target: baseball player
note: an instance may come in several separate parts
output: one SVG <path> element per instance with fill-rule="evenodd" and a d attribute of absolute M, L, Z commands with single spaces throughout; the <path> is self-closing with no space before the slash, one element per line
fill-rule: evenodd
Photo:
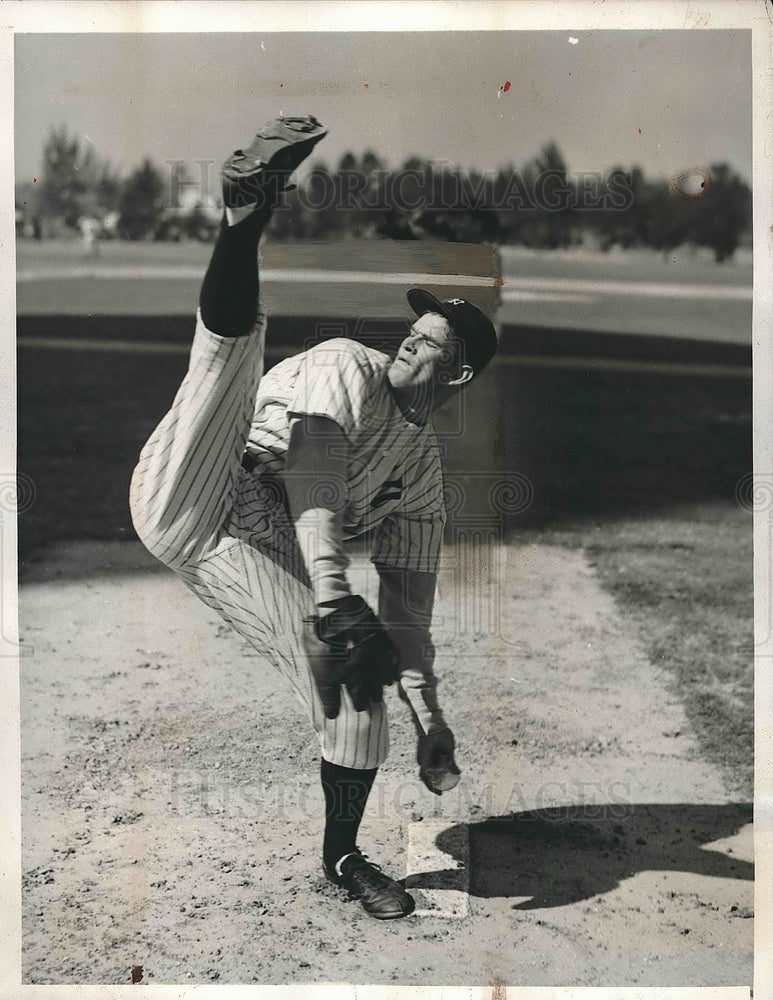
<path fill-rule="evenodd" d="M 419 776 L 436 795 L 457 785 L 460 773 L 454 759 L 455 741 L 437 700 L 430 629 L 444 518 L 439 451 L 430 418 L 433 409 L 472 380 L 497 349 L 494 328 L 483 312 L 461 298 L 441 302 L 423 289 L 410 289 L 407 299 L 418 316 L 394 358 L 352 340 L 337 338 L 281 362 L 263 376 L 266 318 L 259 295 L 258 241 L 291 175 L 327 131 L 313 116 L 275 119 L 262 128 L 249 148 L 235 152 L 222 167 L 224 218 L 203 283 L 188 370 L 172 406 L 143 449 L 130 486 L 134 527 L 147 548 L 281 672 L 306 712 L 320 743 L 325 812 L 322 864 L 327 879 L 349 891 L 375 919 L 403 918 L 414 910 L 413 898 L 358 850 L 357 834 L 374 778 L 389 749 L 383 687 L 396 681 L 417 730 Z M 366 534 L 372 538 L 371 557 L 379 576 L 378 608 L 372 610 L 348 582 L 346 541 Z"/>

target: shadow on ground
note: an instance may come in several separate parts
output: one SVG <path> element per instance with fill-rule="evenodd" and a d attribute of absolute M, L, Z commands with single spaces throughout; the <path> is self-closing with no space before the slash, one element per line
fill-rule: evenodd
<path fill-rule="evenodd" d="M 743 880 L 754 880 L 754 864 L 735 857 L 724 848 L 713 849 L 705 845 L 734 835 L 752 820 L 752 806 L 745 804 L 705 805 L 669 804 L 622 805 L 614 816 L 608 806 L 601 817 L 599 807 L 572 807 L 536 810 L 489 818 L 469 825 L 469 894 L 481 897 L 531 897 L 513 905 L 513 909 L 524 910 L 557 907 L 587 900 L 616 888 L 625 879 L 645 871 L 669 871 Z M 451 868 L 411 875 L 411 888 L 460 889 L 464 873 Z M 435 839 L 438 847 L 458 861 L 459 826 L 454 824 Z"/>

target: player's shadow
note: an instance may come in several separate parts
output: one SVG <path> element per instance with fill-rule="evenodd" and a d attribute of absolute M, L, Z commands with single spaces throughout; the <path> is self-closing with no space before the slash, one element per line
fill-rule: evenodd
<path fill-rule="evenodd" d="M 754 864 L 735 857 L 724 848 L 713 849 L 704 845 L 732 836 L 752 820 L 752 806 L 744 804 L 706 805 L 666 804 L 644 804 L 613 807 L 565 807 L 516 813 L 469 824 L 469 893 L 481 897 L 516 897 L 520 900 L 512 908 L 525 910 L 561 906 L 591 898 L 615 888 L 622 880 L 644 871 L 671 871 L 747 880 L 754 879 Z M 440 889 L 461 888 L 462 872 L 452 868 L 415 873 L 410 878 L 410 887 Z M 463 825 L 454 824 L 439 834 L 435 844 L 458 862 L 462 860 L 458 846 L 463 837 Z"/>

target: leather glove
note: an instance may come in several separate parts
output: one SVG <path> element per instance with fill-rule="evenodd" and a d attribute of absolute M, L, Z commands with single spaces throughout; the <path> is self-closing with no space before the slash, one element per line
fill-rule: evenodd
<path fill-rule="evenodd" d="M 419 736 L 417 752 L 417 760 L 420 770 L 420 778 L 428 789 L 435 794 L 439 795 L 456 787 L 460 779 L 460 771 L 454 760 L 455 739 L 451 730 L 447 728 L 433 733 Z"/>
<path fill-rule="evenodd" d="M 326 718 L 336 718 L 340 710 L 341 685 L 346 685 L 356 711 L 363 711 L 383 700 L 383 686 L 391 684 L 399 678 L 399 654 L 384 625 L 364 600 L 360 596 L 352 595 L 343 600 L 337 609 L 324 616 L 313 615 L 304 619 L 303 642 L 313 676 L 319 692 Z"/>

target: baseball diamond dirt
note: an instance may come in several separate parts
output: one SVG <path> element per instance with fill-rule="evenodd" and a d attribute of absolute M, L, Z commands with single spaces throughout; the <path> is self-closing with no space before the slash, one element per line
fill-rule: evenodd
<path fill-rule="evenodd" d="M 482 552 L 448 551 L 441 576 L 436 631 L 441 685 L 460 739 L 461 785 L 438 800 L 417 781 L 412 728 L 391 690 L 392 751 L 366 816 L 362 847 L 411 878 L 418 912 L 393 926 L 371 920 L 356 903 L 344 904 L 309 861 L 319 852 L 317 757 L 299 709 L 277 675 L 136 543 L 58 544 L 32 572 L 20 596 L 26 657 L 22 657 L 24 980 L 30 983 L 127 983 L 138 966 L 144 982 L 486 984 L 742 985 L 751 983 L 753 882 L 751 807 L 734 800 L 717 769 L 704 759 L 669 680 L 648 660 L 582 551 L 537 544 L 514 544 Z M 474 619 L 482 607 L 489 616 L 486 636 Z M 372 594 L 364 562 L 354 576 Z"/>

